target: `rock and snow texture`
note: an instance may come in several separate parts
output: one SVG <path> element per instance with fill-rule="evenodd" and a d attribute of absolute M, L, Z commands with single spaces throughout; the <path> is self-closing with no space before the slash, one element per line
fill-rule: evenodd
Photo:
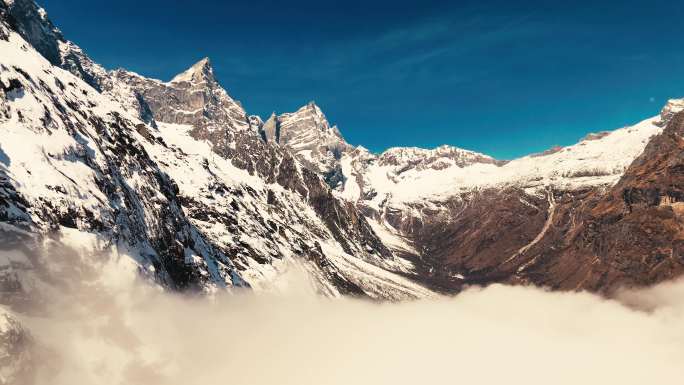
<path fill-rule="evenodd" d="M 3 19 L 0 64 L 0 106 L 0 222 L 12 230 L 48 234 L 71 228 L 97 235 L 111 244 L 129 250 L 142 272 L 171 287 L 207 290 L 238 286 L 269 288 L 282 272 L 290 268 L 305 269 L 321 292 L 332 296 L 347 294 L 396 299 L 428 296 L 430 291 L 391 271 L 405 272 L 411 265 L 397 259 L 382 243 L 353 205 L 336 198 L 323 180 L 280 146 L 264 142 L 259 133 L 260 119 L 248 116 L 217 82 L 208 59 L 202 60 L 167 83 L 119 70 L 104 74 L 91 85 L 85 83 L 82 74 L 64 63 L 47 61 Z M 22 8 L 34 3 L 22 0 Z"/>
<path fill-rule="evenodd" d="M 327 183 L 333 188 L 338 188 L 343 181 L 339 161 L 343 153 L 352 150 L 352 146 L 347 143 L 336 126 L 331 126 L 322 111 L 313 101 L 293 113 L 287 113 L 280 115 L 273 114 L 262 124 L 261 133 L 265 141 L 282 145 L 292 151 L 304 165 L 324 176 Z"/>
<path fill-rule="evenodd" d="M 219 84 L 214 75 L 213 69 L 208 58 L 204 58 L 168 82 L 145 78 L 137 74 L 123 70 L 112 71 L 111 80 L 103 88 L 125 104 L 128 98 L 128 105 L 136 105 L 140 116 L 144 121 L 149 114 L 157 121 L 171 123 L 192 125 L 200 136 L 204 139 L 214 136 L 216 131 L 227 133 L 249 129 L 251 125 L 246 113 L 240 104 L 231 97 Z"/>
<path fill-rule="evenodd" d="M 343 172 L 347 178 L 344 188 L 339 195 L 354 201 L 359 201 L 375 209 L 380 209 L 384 205 L 399 205 L 413 202 L 446 200 L 460 194 L 491 187 L 503 188 L 509 186 L 519 187 L 534 192 L 543 190 L 549 186 L 559 189 L 571 189 L 614 184 L 633 160 L 640 154 L 650 138 L 663 130 L 656 123 L 658 119 L 652 118 L 631 126 L 601 135 L 591 136 L 574 145 L 557 149 L 549 154 L 532 155 L 506 162 L 497 161 L 487 156 L 456 148 L 444 146 L 433 150 L 406 148 L 391 149 L 376 157 L 361 149 L 345 154 L 341 160 Z"/>
<path fill-rule="evenodd" d="M 0 11 L 7 27 L 14 29 L 36 50 L 44 57 L 54 65 L 66 69 L 93 87 L 99 90 L 99 86 L 107 77 L 106 70 L 92 60 L 76 45 L 65 38 L 59 29 L 54 26 L 47 16 L 46 12 L 32 1 L 18 0 L 1 0 L 0 5 Z"/>
<path fill-rule="evenodd" d="M 8 311 L 0 307 L 0 385 L 9 385 L 17 383 L 21 379 L 23 380 L 30 376 L 33 364 L 33 358 L 31 350 L 31 339 L 30 335 L 16 318 Z"/>
<path fill-rule="evenodd" d="M 684 99 L 670 99 L 666 104 L 661 111 L 660 115 L 660 119 L 657 123 L 658 125 L 663 126 L 665 125 L 673 118 L 675 114 L 684 110 Z"/>
<path fill-rule="evenodd" d="M 590 191 L 597 196 L 616 184 L 653 136 L 658 134 L 684 105 L 680 99 L 671 100 L 658 117 L 615 131 L 589 135 L 576 144 L 509 161 L 500 161 L 483 154 L 446 145 L 431 150 L 408 147 L 392 148 L 379 155 L 348 144 L 315 103 L 309 103 L 293 113 L 274 114 L 265 120 L 249 114 L 217 81 L 209 59 L 203 59 L 169 81 L 153 80 L 125 70 L 106 71 L 62 35 L 31 0 L 0 1 L 0 180 L 0 232 L 17 231 L 44 234 L 72 229 L 97 235 L 114 246 L 129 250 L 141 272 L 171 287 L 210 290 L 243 286 L 268 290 L 289 267 L 306 271 L 320 291 L 331 296 L 347 294 L 396 299 L 428 296 L 431 292 L 413 281 L 451 285 L 455 281 L 478 283 L 484 269 L 494 269 L 512 255 L 522 263 L 537 264 L 539 247 L 554 247 L 547 238 L 555 233 L 555 226 L 582 205 L 580 195 Z"/>
<path fill-rule="evenodd" d="M 27 45 L 19 35 L 11 33 L 6 40 L 0 40 L 0 48 L 5 55 L 0 59 L 3 115 L 0 119 L 0 146 L 4 155 L 0 170 L 5 180 L 10 209 L 0 213 L 4 222 L 27 230 L 47 232 L 62 226 L 100 233 L 116 242 L 122 241 L 141 251 L 141 268 L 172 286 L 180 287 L 208 283 L 222 287 L 243 284 L 229 258 L 211 246 L 184 215 L 175 192 L 177 186 L 149 157 L 140 143 L 145 139 L 145 126 L 113 102 L 73 75 L 52 65 Z"/>

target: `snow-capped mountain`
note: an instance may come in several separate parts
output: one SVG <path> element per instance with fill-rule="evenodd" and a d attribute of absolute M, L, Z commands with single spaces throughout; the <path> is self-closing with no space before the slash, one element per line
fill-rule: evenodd
<path fill-rule="evenodd" d="M 576 144 L 508 161 L 451 146 L 432 149 L 392 148 L 379 155 L 349 144 L 316 104 L 310 103 L 293 113 L 273 114 L 266 120 L 250 114 L 221 86 L 208 59 L 203 59 L 169 81 L 152 79 L 121 69 L 106 72 L 51 24 L 44 11 L 28 0 L 0 1 L 1 88 L 0 145 L 0 217 L 4 234 L 51 234 L 74 230 L 95 235 L 133 256 L 142 273 L 172 288 L 210 290 L 235 287 L 269 288 L 275 286 L 281 273 L 294 266 L 307 272 L 323 294 L 334 295 L 350 294 L 393 299 L 432 296 L 432 289 L 457 292 L 463 284 L 497 282 L 532 282 L 565 289 L 607 290 L 617 285 L 655 282 L 678 274 L 679 268 L 670 266 L 666 273 L 655 274 L 647 256 L 638 269 L 621 269 L 604 261 L 612 251 L 598 241 L 591 227 L 607 223 L 601 202 L 621 196 L 625 206 L 613 204 L 623 220 L 644 193 L 648 202 L 667 202 L 677 214 L 678 193 L 650 173 L 663 173 L 642 159 L 657 139 L 667 151 L 677 153 L 676 145 L 661 139 L 675 132 L 682 100 L 672 99 L 657 117 L 614 131 L 589 135 Z M 639 174 L 659 185 L 642 194 L 624 184 L 634 176 L 635 158 L 642 164 Z M 648 255 L 677 249 L 664 239 Z M 575 263 L 591 253 L 600 261 L 579 266 Z M 677 156 L 662 161 L 677 171 Z M 584 248 L 579 256 L 577 234 L 583 234 Z M 631 236 L 610 242 L 630 242 Z"/>
<path fill-rule="evenodd" d="M 432 150 L 406 149 L 391 149 L 370 161 L 367 156 L 361 156 L 361 161 L 352 158 L 345 161 L 352 167 L 342 167 L 351 175 L 361 175 L 361 177 L 351 178 L 352 182 L 362 180 L 364 184 L 355 186 L 345 185 L 345 190 L 362 191 L 361 195 L 348 193 L 342 195 L 355 200 L 362 196 L 366 197 L 367 204 L 377 209 L 390 206 L 398 207 L 403 204 L 421 202 L 436 202 L 481 189 L 515 187 L 524 189 L 533 194 L 552 186 L 559 189 L 575 189 L 585 187 L 609 185 L 616 182 L 634 158 L 639 155 L 650 138 L 661 131 L 654 118 L 632 126 L 601 135 L 589 137 L 574 145 L 557 149 L 544 154 L 532 155 L 506 162 L 497 161 L 485 155 L 454 148 L 442 147 Z"/>
<path fill-rule="evenodd" d="M 215 80 L 209 61 L 204 59 L 167 83 L 119 70 L 99 75 L 94 85 L 84 82 L 86 76 L 57 58 L 51 62 L 24 39 L 38 36 L 16 28 L 25 15 L 40 15 L 39 26 L 54 33 L 40 36 L 40 41 L 52 38 L 63 39 L 35 3 L 21 0 L 2 4 L 3 18 L 1 92 L 3 115 L 0 119 L 3 187 L 0 214 L 4 233 L 58 234 L 69 228 L 96 235 L 136 259 L 142 273 L 172 288 L 211 290 L 227 287 L 271 287 L 283 271 L 295 267 L 308 272 L 322 293 L 329 295 L 352 294 L 394 299 L 430 295 L 430 291 L 399 275 L 411 271 L 411 264 L 392 255 L 352 204 L 336 199 L 323 180 L 278 146 L 263 141 L 243 110 Z"/>

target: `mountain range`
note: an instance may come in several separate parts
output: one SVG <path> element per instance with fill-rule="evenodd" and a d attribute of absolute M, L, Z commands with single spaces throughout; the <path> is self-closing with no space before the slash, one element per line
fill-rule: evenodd
<path fill-rule="evenodd" d="M 105 70 L 51 24 L 45 11 L 30 0 L 0 0 L 0 284 L 6 304 L 31 295 L 33 278 L 52 274 L 35 255 L 50 239 L 67 243 L 81 235 L 95 236 L 100 247 L 115 250 L 132 258 L 141 275 L 172 290 L 207 292 L 245 288 L 268 290 L 276 288 L 283 273 L 292 268 L 305 272 L 320 293 L 329 296 L 351 295 L 386 300 L 403 300 L 458 292 L 467 286 L 500 283 L 537 285 L 557 290 L 585 290 L 608 294 L 623 286 L 646 286 L 677 277 L 684 271 L 684 130 L 683 99 L 671 99 L 659 114 L 628 127 L 589 135 L 575 144 L 507 161 L 452 146 L 429 149 L 400 147 L 377 154 L 350 144 L 313 101 L 290 113 L 273 114 L 265 119 L 250 114 L 221 86 L 207 57 L 168 81 L 147 78 L 124 69 Z M 8 321 L 3 336 L 21 336 L 20 327 Z M 16 349 L 7 341 L 4 350 Z"/>

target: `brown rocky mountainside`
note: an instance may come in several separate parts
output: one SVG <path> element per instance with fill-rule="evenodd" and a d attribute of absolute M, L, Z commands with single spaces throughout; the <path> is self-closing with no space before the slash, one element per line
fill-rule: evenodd
<path fill-rule="evenodd" d="M 421 249 L 424 278 L 435 285 L 450 290 L 458 290 L 463 284 L 483 284 L 495 282 L 526 283 L 562 290 L 582 289 L 608 293 L 619 287 L 648 285 L 674 278 L 684 272 L 684 128 L 684 114 L 680 113 L 673 117 L 662 133 L 653 138 L 639 157 L 631 164 L 617 184 L 607 190 L 600 187 L 569 191 L 549 188 L 546 201 L 519 190 L 487 190 L 474 194 L 460 202 L 454 201 L 449 208 L 451 215 L 447 222 L 439 220 L 419 226 L 408 226 L 405 230 Z"/>

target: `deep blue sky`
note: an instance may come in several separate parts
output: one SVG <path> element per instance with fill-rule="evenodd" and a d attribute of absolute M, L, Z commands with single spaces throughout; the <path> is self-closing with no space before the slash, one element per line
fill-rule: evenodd
<path fill-rule="evenodd" d="M 218 1 L 128 0 L 106 1 L 82 0 L 38 0 L 63 32 L 107 68 L 123 67 L 151 77 L 167 80 L 204 56 L 211 57 L 219 82 L 252 113 L 267 117 L 272 111 L 291 112 L 310 100 L 316 101 L 349 141 L 379 151 L 392 146 L 434 147 L 443 143 L 476 150 L 504 159 L 573 143 L 589 132 L 618 128 L 656 114 L 667 98 L 684 96 L 684 39 L 680 38 L 684 7 L 672 1 L 559 1 L 537 2 L 511 1 L 326 1 L 322 0 L 274 1 Z"/>

